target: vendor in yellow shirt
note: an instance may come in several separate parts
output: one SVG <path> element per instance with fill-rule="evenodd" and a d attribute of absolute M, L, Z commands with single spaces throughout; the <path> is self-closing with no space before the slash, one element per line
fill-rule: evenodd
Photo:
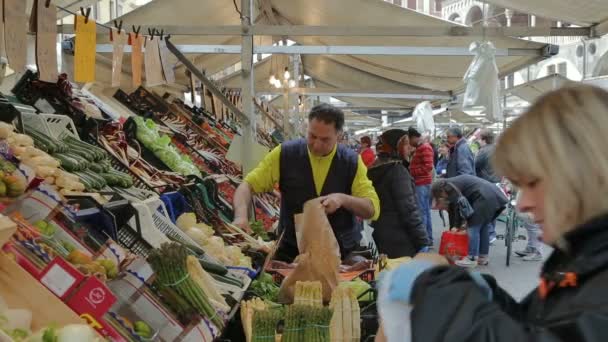
<path fill-rule="evenodd" d="M 367 177 L 367 169 L 357 153 L 344 146 L 337 143 L 344 125 L 344 113 L 339 109 L 327 104 L 319 104 L 310 111 L 307 138 L 285 142 L 269 153 L 254 170 L 247 175 L 244 182 L 237 189 L 234 198 L 235 225 L 248 229 L 248 209 L 251 203 L 253 193 L 270 192 L 278 182 L 281 193 L 281 208 L 278 235 L 284 235 L 274 258 L 291 263 L 298 254 L 297 242 L 295 234 L 294 215 L 301 213 L 305 202 L 314 198 L 321 197 L 331 225 L 338 241 L 342 258 L 345 259 L 358 248 L 361 237 L 361 227 L 356 221 L 356 217 L 374 220 L 378 218 L 380 209 L 379 200 L 371 182 Z"/>

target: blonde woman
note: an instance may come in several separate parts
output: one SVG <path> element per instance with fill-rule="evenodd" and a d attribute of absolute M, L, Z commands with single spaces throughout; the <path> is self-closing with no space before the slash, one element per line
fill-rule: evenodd
<path fill-rule="evenodd" d="M 382 284 L 380 298 L 391 303 L 404 303 L 411 309 L 411 317 L 403 325 L 411 324 L 411 335 L 400 336 L 388 331 L 384 331 L 388 341 L 460 341 L 536 341 L 553 342 L 564 341 L 593 342 L 608 341 L 608 196 L 608 151 L 603 144 L 608 134 L 608 92 L 594 87 L 581 85 L 553 91 L 541 98 L 499 138 L 495 154 L 495 169 L 518 187 L 521 196 L 517 204 L 519 210 L 532 215 L 535 223 L 541 227 L 543 241 L 555 249 L 543 267 L 539 286 L 519 304 L 499 287 L 492 277 L 449 266 L 438 266 L 438 260 L 424 256 L 393 271 L 389 276 L 390 284 Z M 382 316 L 384 327 L 393 326 L 390 320 L 399 319 L 393 315 Z M 382 314 L 382 301 L 378 309 Z"/>

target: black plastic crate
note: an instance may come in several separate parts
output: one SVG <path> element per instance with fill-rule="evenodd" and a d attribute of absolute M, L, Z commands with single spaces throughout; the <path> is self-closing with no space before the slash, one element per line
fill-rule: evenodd
<path fill-rule="evenodd" d="M 126 224 L 118 229 L 118 233 L 117 242 L 123 247 L 129 250 L 133 253 L 146 258 L 154 248 L 144 240 L 141 234 L 141 231 L 133 228 L 130 225 Z"/>

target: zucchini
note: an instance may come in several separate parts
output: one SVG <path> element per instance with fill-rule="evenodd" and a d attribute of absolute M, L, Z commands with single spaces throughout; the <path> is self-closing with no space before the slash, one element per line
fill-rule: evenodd
<path fill-rule="evenodd" d="M 100 189 L 104 186 L 98 180 L 92 177 L 91 178 L 91 174 L 84 172 L 76 172 L 75 174 L 82 180 L 87 183 L 91 186 L 87 189 L 91 189 L 98 190 Z"/>
<path fill-rule="evenodd" d="M 208 261 L 203 258 L 198 258 L 199 262 L 205 271 L 209 272 L 217 275 L 224 276 L 228 273 L 228 269 L 222 265 L 214 263 Z"/>
<path fill-rule="evenodd" d="M 65 155 L 77 161 L 78 163 L 78 170 L 81 171 L 85 170 L 89 167 L 90 163 L 88 160 L 81 156 L 75 153 L 69 152 L 69 153 L 62 154 Z"/>
<path fill-rule="evenodd" d="M 74 147 L 80 147 L 78 148 L 84 149 L 93 153 L 95 157 L 95 161 L 98 161 L 103 159 L 107 156 L 106 151 L 98 147 L 79 140 L 74 138 L 74 137 L 69 136 L 64 139 L 64 142 Z"/>
<path fill-rule="evenodd" d="M 98 189 L 100 189 L 106 186 L 107 184 L 106 180 L 102 177 L 101 176 L 89 171 L 85 171 L 81 173 L 83 173 L 90 177 L 91 178 L 95 181 Z"/>
<path fill-rule="evenodd" d="M 219 275 L 214 273 L 210 273 L 211 276 L 216 280 L 223 283 L 230 285 L 236 286 L 240 288 L 242 288 L 244 285 L 241 281 L 232 277 Z"/>
<path fill-rule="evenodd" d="M 98 163 L 91 163 L 88 168 L 90 171 L 95 173 L 100 174 L 104 172 L 104 170 L 100 164 Z"/>
<path fill-rule="evenodd" d="M 94 190 L 94 185 L 88 177 L 85 177 L 79 174 L 75 174 L 78 176 L 80 182 L 84 185 L 86 190 L 89 191 Z"/>
<path fill-rule="evenodd" d="M 108 185 L 113 186 L 122 186 L 122 179 L 119 177 L 115 175 L 109 173 L 105 173 L 101 172 L 103 173 L 99 173 L 99 177 L 100 175 L 106 181 Z"/>
<path fill-rule="evenodd" d="M 52 156 L 60 162 L 62 168 L 67 171 L 69 172 L 78 171 L 79 169 L 79 165 L 78 161 L 66 155 L 56 153 L 58 154 L 53 154 Z"/>
<path fill-rule="evenodd" d="M 109 170 L 111 171 L 107 172 L 107 173 L 117 178 L 117 185 L 126 188 L 133 186 L 133 178 L 128 174 L 111 169 Z"/>
<path fill-rule="evenodd" d="M 90 162 L 95 161 L 96 157 L 95 153 L 89 150 L 83 148 L 79 146 L 72 145 L 68 145 L 69 147 L 69 152 L 75 154 L 76 154 L 84 158 L 88 161 Z"/>
<path fill-rule="evenodd" d="M 41 149 L 44 151 L 43 147 L 45 147 L 48 153 L 52 153 L 59 152 L 59 148 L 57 145 L 55 140 L 38 131 L 34 129 L 30 129 L 27 134 L 33 138 L 36 147 Z"/>
<path fill-rule="evenodd" d="M 98 165 L 103 169 L 103 172 L 108 172 L 112 170 L 112 167 L 110 161 L 107 159 L 102 159 L 99 163 Z"/>

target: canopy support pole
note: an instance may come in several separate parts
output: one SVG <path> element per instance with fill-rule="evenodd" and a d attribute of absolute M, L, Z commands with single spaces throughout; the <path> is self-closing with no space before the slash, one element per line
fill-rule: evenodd
<path fill-rule="evenodd" d="M 242 30 L 241 53 L 241 62 L 242 68 L 241 73 L 242 97 L 242 107 L 244 114 L 248 118 L 248 122 L 243 127 L 243 135 L 242 158 L 241 163 L 243 170 L 243 175 L 245 175 L 255 167 L 253 164 L 252 153 L 256 135 L 256 125 L 254 95 L 255 97 L 254 80 L 255 80 L 253 63 L 254 45 L 253 34 L 250 29 L 252 25 L 253 0 L 241 0 L 241 20 Z"/>
<path fill-rule="evenodd" d="M 221 101 L 234 113 L 239 117 L 241 122 L 248 124 L 249 118 L 228 99 L 217 86 L 192 64 L 192 62 L 183 55 L 179 50 L 169 39 L 165 39 L 168 49 L 177 57 L 179 61 L 183 63 L 187 70 L 188 70 L 201 81 L 204 85 L 210 91 Z"/>

